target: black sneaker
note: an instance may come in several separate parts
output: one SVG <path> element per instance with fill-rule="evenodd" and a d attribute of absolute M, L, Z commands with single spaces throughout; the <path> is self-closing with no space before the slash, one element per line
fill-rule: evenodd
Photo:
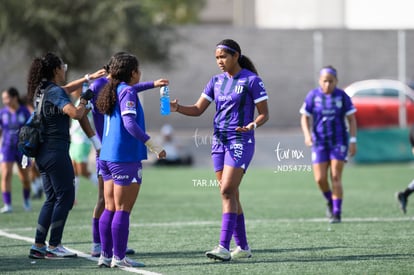
<path fill-rule="evenodd" d="M 32 246 L 29 253 L 29 258 L 36 259 L 44 259 L 46 255 L 47 251 L 46 250 L 46 246 L 40 247 L 40 248 L 34 245 L 32 245 Z"/>
<path fill-rule="evenodd" d="M 341 215 L 339 214 L 333 214 L 332 217 L 331 217 L 329 222 L 332 224 L 339 223 L 341 223 Z"/>
<path fill-rule="evenodd" d="M 396 195 L 396 197 L 399 203 L 400 208 L 404 214 L 406 214 L 407 198 L 403 192 L 397 192 Z"/>

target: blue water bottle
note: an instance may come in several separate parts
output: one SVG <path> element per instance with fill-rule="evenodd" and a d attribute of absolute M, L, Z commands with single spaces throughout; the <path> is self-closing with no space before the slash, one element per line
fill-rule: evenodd
<path fill-rule="evenodd" d="M 170 103 L 169 88 L 168 86 L 164 86 L 160 88 L 160 114 L 164 116 L 166 116 L 170 114 Z"/>
<path fill-rule="evenodd" d="M 86 82 L 83 82 L 82 87 L 82 93 L 86 92 L 87 89 L 88 91 L 89 85 L 88 81 L 84 81 Z"/>

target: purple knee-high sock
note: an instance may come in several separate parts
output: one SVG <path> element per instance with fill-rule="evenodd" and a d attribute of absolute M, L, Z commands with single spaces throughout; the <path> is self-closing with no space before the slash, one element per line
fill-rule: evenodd
<path fill-rule="evenodd" d="M 100 239 L 99 222 L 99 218 L 92 218 L 92 233 L 93 243 L 99 243 L 101 242 Z"/>
<path fill-rule="evenodd" d="M 7 191 L 2 193 L 3 199 L 4 204 L 9 205 L 11 205 L 11 192 Z"/>
<path fill-rule="evenodd" d="M 107 258 L 111 258 L 113 255 L 113 247 L 112 232 L 111 227 L 114 215 L 114 212 L 105 209 L 102 214 L 99 220 L 100 237 L 101 241 L 101 255 L 102 255 Z"/>
<path fill-rule="evenodd" d="M 112 223 L 112 234 L 114 253 L 114 257 L 119 260 L 124 259 L 127 246 L 129 232 L 129 221 L 130 213 L 123 211 L 116 211 Z"/>
<path fill-rule="evenodd" d="M 338 198 L 337 199 L 333 199 L 333 213 L 334 215 L 339 214 L 341 214 L 342 203 L 342 199 Z"/>
<path fill-rule="evenodd" d="M 30 195 L 30 193 L 31 189 L 29 188 L 27 189 L 23 189 L 23 198 L 25 201 L 29 199 Z"/>
<path fill-rule="evenodd" d="M 233 232 L 233 235 L 236 245 L 241 247 L 243 250 L 247 250 L 249 248 L 248 246 L 246 233 L 245 224 L 244 213 L 237 215 L 236 225 Z"/>
<path fill-rule="evenodd" d="M 236 225 L 237 218 L 237 214 L 235 213 L 223 213 L 222 218 L 222 225 L 220 239 L 220 245 L 225 248 L 229 250 L 230 246 L 231 239 Z"/>
<path fill-rule="evenodd" d="M 332 203 L 332 192 L 330 189 L 329 191 L 323 192 L 323 194 L 328 203 Z"/>

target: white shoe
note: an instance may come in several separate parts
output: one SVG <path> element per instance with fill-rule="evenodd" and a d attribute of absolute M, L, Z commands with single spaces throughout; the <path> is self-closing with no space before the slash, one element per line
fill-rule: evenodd
<path fill-rule="evenodd" d="M 99 258 L 98 262 L 98 266 L 100 267 L 104 267 L 109 268 L 111 267 L 111 264 L 112 258 L 107 258 L 102 255 Z"/>
<path fill-rule="evenodd" d="M 231 254 L 229 250 L 220 245 L 218 245 L 212 250 L 205 253 L 205 255 L 209 258 L 217 260 L 225 261 L 229 261 L 231 258 Z"/>
<path fill-rule="evenodd" d="M 112 268 L 117 267 L 121 267 L 119 268 L 126 267 L 145 267 L 145 264 L 141 262 L 138 262 L 128 258 L 129 257 L 125 257 L 121 260 L 117 260 L 114 256 L 112 259 L 111 266 Z"/>
<path fill-rule="evenodd" d="M 62 258 L 77 257 L 77 254 L 66 249 L 64 246 L 60 245 L 53 249 L 49 248 L 46 249 L 46 258 L 52 259 L 55 258 Z"/>
<path fill-rule="evenodd" d="M 9 213 L 13 212 L 12 206 L 10 205 L 5 204 L 0 210 L 0 213 Z"/>
<path fill-rule="evenodd" d="M 250 248 L 249 248 L 246 250 L 242 249 L 240 246 L 236 246 L 238 247 L 232 251 L 231 252 L 231 257 L 232 259 L 236 259 L 251 258 L 252 256 L 252 254 Z"/>
<path fill-rule="evenodd" d="M 91 255 L 93 257 L 97 257 L 101 256 L 101 244 L 99 243 L 94 243 L 92 244 Z"/>

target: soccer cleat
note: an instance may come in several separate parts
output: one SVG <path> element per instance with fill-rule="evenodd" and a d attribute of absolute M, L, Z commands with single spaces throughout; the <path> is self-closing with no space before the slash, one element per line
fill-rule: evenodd
<path fill-rule="evenodd" d="M 228 261 L 231 259 L 231 255 L 230 251 L 220 245 L 218 245 L 212 250 L 205 253 L 205 254 L 207 257 L 215 260 Z"/>
<path fill-rule="evenodd" d="M 327 203 L 326 216 L 329 218 L 331 218 L 333 214 L 333 206 L 332 201 L 331 201 Z"/>
<path fill-rule="evenodd" d="M 121 260 L 117 260 L 114 256 L 112 259 L 111 266 L 112 268 L 119 267 L 119 268 L 126 267 L 145 267 L 145 264 L 141 262 L 138 262 L 128 258 L 129 257 L 125 257 Z"/>
<path fill-rule="evenodd" d="M 397 192 L 396 195 L 396 197 L 399 203 L 400 208 L 404 214 L 406 214 L 407 198 L 403 192 Z"/>
<path fill-rule="evenodd" d="M 101 254 L 101 244 L 99 243 L 94 243 L 92 244 L 91 255 L 93 257 L 99 257 Z"/>
<path fill-rule="evenodd" d="M 125 254 L 128 255 L 134 255 L 135 254 L 135 250 L 127 247 Z"/>
<path fill-rule="evenodd" d="M 13 211 L 12 206 L 10 205 L 5 204 L 0 210 L 0 213 L 4 213 L 2 214 L 8 213 L 12 213 Z"/>
<path fill-rule="evenodd" d="M 249 248 L 245 250 L 243 249 L 239 246 L 238 246 L 232 251 L 231 252 L 231 259 L 236 259 L 251 258 L 252 256 L 252 254 L 250 248 Z"/>
<path fill-rule="evenodd" d="M 46 246 L 40 247 L 38 247 L 34 245 L 32 245 L 32 246 L 29 253 L 29 258 L 36 259 L 44 259 L 46 255 Z"/>
<path fill-rule="evenodd" d="M 109 268 L 111 267 L 111 264 L 112 258 L 107 258 L 102 255 L 99 258 L 98 262 L 98 266 L 100 267 L 104 267 Z"/>
<path fill-rule="evenodd" d="M 332 224 L 339 223 L 341 223 L 341 215 L 339 214 L 333 214 L 332 217 L 331 217 L 329 222 Z"/>
<path fill-rule="evenodd" d="M 50 259 L 57 258 L 64 258 L 77 257 L 77 254 L 70 251 L 61 245 L 59 245 L 53 249 L 47 248 L 46 251 L 46 258 Z"/>

